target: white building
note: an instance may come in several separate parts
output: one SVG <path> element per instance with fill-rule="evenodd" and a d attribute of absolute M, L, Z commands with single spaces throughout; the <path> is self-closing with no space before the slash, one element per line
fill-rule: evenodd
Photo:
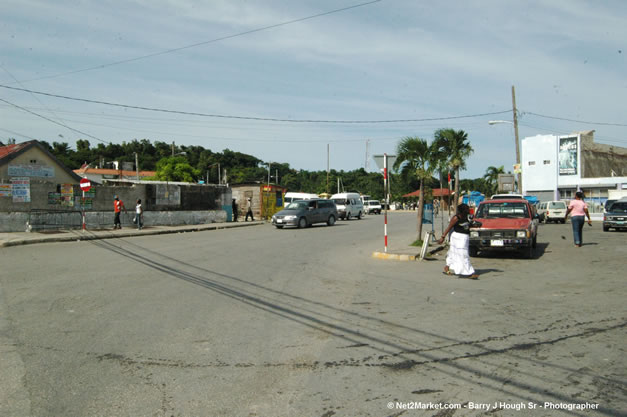
<path fill-rule="evenodd" d="M 585 131 L 562 136 L 540 135 L 523 138 L 521 146 L 521 161 L 523 194 L 537 196 L 540 201 L 561 200 L 569 200 L 573 198 L 576 191 L 580 190 L 584 192 L 586 200 L 592 212 L 602 212 L 601 207 L 608 197 L 608 190 L 627 190 L 627 148 L 594 143 L 593 135 L 595 131 Z"/>

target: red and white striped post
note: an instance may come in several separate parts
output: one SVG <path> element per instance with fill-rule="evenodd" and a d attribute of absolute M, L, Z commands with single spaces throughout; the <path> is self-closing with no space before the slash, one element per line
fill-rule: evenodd
<path fill-rule="evenodd" d="M 384 178 L 384 202 L 385 206 L 384 211 L 384 246 L 385 244 L 384 252 L 387 253 L 388 240 L 387 233 L 387 215 L 388 205 L 387 182 L 387 153 L 384 153 L 383 162 L 384 166 L 383 170 Z"/>

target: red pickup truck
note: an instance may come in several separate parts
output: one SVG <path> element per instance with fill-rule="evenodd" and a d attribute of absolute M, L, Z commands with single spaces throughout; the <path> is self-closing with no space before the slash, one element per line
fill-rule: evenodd
<path fill-rule="evenodd" d="M 481 202 L 476 211 L 474 218 L 474 223 L 470 230 L 469 255 L 476 256 L 479 251 L 494 251 L 513 250 L 522 252 L 527 258 L 533 258 L 537 240 L 538 217 L 534 206 L 524 199 L 499 199 L 495 200 L 488 200 Z"/>

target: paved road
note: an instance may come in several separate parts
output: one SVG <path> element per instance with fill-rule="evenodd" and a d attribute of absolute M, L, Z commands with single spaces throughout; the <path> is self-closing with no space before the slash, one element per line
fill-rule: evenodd
<path fill-rule="evenodd" d="M 271 225 L 191 233 L 0 248 L 1 273 L 0 278 L 0 416 L 410 416 L 511 416 L 624 415 L 627 407 L 625 348 L 626 298 L 624 270 L 627 241 L 625 233 L 602 233 L 600 223 L 584 230 L 584 248 L 573 248 L 569 225 L 542 225 L 536 259 L 497 255 L 472 259 L 481 276 L 477 281 L 442 276 L 443 252 L 433 261 L 399 262 L 372 259 L 371 252 L 382 249 L 382 216 L 370 216 L 365 219 L 300 230 L 276 230 Z M 390 245 L 397 250 L 414 239 L 415 217 L 410 212 L 390 215 Z M 586 402 L 599 409 L 592 411 L 544 409 L 544 402 L 573 406 Z M 465 407 L 458 410 L 406 410 L 427 403 L 445 403 Z M 491 405 L 489 411 L 473 408 L 483 403 Z"/>

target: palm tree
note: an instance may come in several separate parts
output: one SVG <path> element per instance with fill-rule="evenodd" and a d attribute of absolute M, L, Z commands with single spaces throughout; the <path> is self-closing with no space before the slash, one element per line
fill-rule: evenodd
<path fill-rule="evenodd" d="M 397 145 L 397 158 L 394 164 L 395 171 L 400 167 L 402 177 L 415 176 L 419 179 L 420 185 L 420 194 L 417 217 L 417 228 L 418 240 L 422 239 L 422 219 L 424 207 L 424 186 L 425 180 L 430 179 L 435 167 L 434 160 L 434 148 L 427 143 L 427 141 L 418 137 L 406 137 Z"/>
<path fill-rule="evenodd" d="M 493 166 L 489 166 L 486 171 L 485 175 L 482 177 L 489 183 L 491 193 L 494 194 L 496 193 L 498 184 L 498 174 L 505 174 L 504 166 L 497 167 Z"/>
<path fill-rule="evenodd" d="M 455 173 L 455 195 L 453 208 L 456 210 L 458 205 L 460 185 L 459 176 L 459 170 L 466 167 L 465 161 L 474 151 L 471 145 L 467 142 L 468 138 L 467 133 L 462 130 L 455 131 L 454 129 L 440 129 L 435 132 L 435 140 L 437 149 L 446 155 L 449 167 L 453 169 Z"/>

